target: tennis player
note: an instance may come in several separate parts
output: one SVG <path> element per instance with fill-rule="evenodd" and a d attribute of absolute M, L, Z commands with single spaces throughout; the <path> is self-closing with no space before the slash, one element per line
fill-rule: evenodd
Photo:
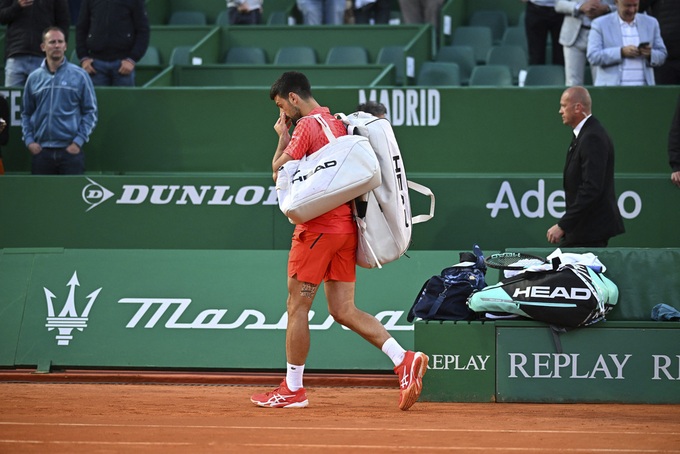
<path fill-rule="evenodd" d="M 376 318 L 356 307 L 354 299 L 355 292 L 357 233 L 349 202 L 340 206 L 316 218 L 295 227 L 288 262 L 288 282 L 286 347 L 287 367 L 286 376 L 278 388 L 270 392 L 252 395 L 251 401 L 260 407 L 300 408 L 308 406 L 308 400 L 303 383 L 303 373 L 310 346 L 308 315 L 319 286 L 323 281 L 330 315 L 339 323 L 355 332 L 388 355 L 395 365 L 394 370 L 399 376 L 400 387 L 399 408 L 406 411 L 417 401 L 422 389 L 422 378 L 427 369 L 428 357 L 421 352 L 405 351 Z M 312 95 L 310 83 L 303 73 L 291 71 L 283 74 L 271 87 L 270 96 L 279 108 L 280 113 L 274 128 L 279 137 L 272 163 L 274 181 L 279 167 L 291 160 L 298 160 L 317 151 L 329 142 L 320 125 L 311 115 L 321 114 L 337 138 L 347 133 L 344 124 L 331 115 L 329 108 L 320 106 Z M 288 129 L 294 124 L 295 128 L 291 137 Z"/>

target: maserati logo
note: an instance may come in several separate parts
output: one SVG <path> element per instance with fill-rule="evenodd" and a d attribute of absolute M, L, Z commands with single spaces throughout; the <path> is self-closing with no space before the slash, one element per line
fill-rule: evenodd
<path fill-rule="evenodd" d="M 58 332 L 56 338 L 58 346 L 68 346 L 73 337 L 72 333 L 74 329 L 82 332 L 87 327 L 88 315 L 96 299 L 102 288 L 97 289 L 86 297 L 87 301 L 84 308 L 79 315 L 76 300 L 76 287 L 80 286 L 76 271 L 67 284 L 69 288 L 68 296 L 60 313 L 56 316 L 54 300 L 57 298 L 50 290 L 44 287 L 44 291 L 46 299 L 48 312 L 46 326 L 49 332 L 57 328 Z"/>

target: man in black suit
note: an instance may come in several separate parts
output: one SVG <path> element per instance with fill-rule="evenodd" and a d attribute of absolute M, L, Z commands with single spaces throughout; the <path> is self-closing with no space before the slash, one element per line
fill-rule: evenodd
<path fill-rule="evenodd" d="M 678 96 L 675 113 L 674 115 L 669 133 L 668 142 L 668 147 L 669 163 L 672 169 L 671 180 L 674 185 L 680 188 L 680 96 Z"/>
<path fill-rule="evenodd" d="M 601 124 L 591 113 L 592 100 L 589 93 L 584 87 L 576 86 L 563 91 L 560 101 L 560 112 L 564 124 L 573 128 L 573 139 L 568 151 L 563 177 L 566 207 L 563 217 L 547 231 L 547 238 L 550 243 L 560 243 L 560 247 L 606 247 L 610 238 L 625 231 L 622 218 L 618 209 L 614 188 L 614 149 L 613 144 L 607 132 Z"/>

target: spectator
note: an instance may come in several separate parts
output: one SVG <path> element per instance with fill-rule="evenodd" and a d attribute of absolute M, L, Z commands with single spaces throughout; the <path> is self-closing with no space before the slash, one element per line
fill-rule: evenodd
<path fill-rule="evenodd" d="M 353 0 L 353 13 L 355 24 L 366 24 L 370 23 L 381 24 L 388 24 L 390 20 L 391 10 L 391 0 Z"/>
<path fill-rule="evenodd" d="M 597 66 L 594 85 L 600 86 L 625 85 L 655 85 L 654 73 L 652 68 L 663 64 L 667 56 L 667 52 L 660 34 L 659 22 L 654 18 L 644 14 L 638 14 L 639 0 L 615 0 L 618 12 L 597 18 L 592 23 L 592 27 L 588 39 L 587 57 L 591 66 Z"/>
<path fill-rule="evenodd" d="M 7 26 L 5 37 L 5 87 L 23 87 L 30 73 L 39 67 L 44 58 L 44 54 L 41 49 L 42 33 L 48 26 L 57 26 L 67 31 L 70 25 L 69 10 L 67 0 L 0 0 L 0 24 Z"/>
<path fill-rule="evenodd" d="M 83 69 L 69 62 L 65 57 L 67 47 L 64 34 L 58 27 L 49 27 L 44 33 L 42 47 L 46 57 L 41 66 L 29 75 L 24 91 L 21 116 L 23 139 L 32 156 L 32 174 L 84 174 L 84 155 L 82 148 L 95 126 L 97 119 L 97 103 L 94 89 L 91 79 Z"/>
<path fill-rule="evenodd" d="M 135 86 L 135 65 L 145 54 L 149 43 L 150 31 L 144 0 L 83 0 L 76 30 L 77 55 L 81 65 L 91 77 L 94 85 L 99 86 Z"/>
<path fill-rule="evenodd" d="M 68 0 L 68 4 L 70 12 L 71 23 L 73 24 L 77 23 L 79 15 L 82 0 Z"/>
<path fill-rule="evenodd" d="M 664 64 L 654 68 L 656 85 L 680 85 L 680 0 L 641 0 L 640 7 L 640 11 L 647 11 L 659 21 L 662 39 L 667 49 L 667 58 Z"/>
<path fill-rule="evenodd" d="M 551 39 L 552 50 L 551 52 L 552 64 L 559 65 L 564 65 L 564 58 L 562 46 L 559 41 L 560 33 L 564 17 L 564 15 L 559 13 L 555 10 L 555 0 L 522 0 L 527 3 L 525 13 L 525 30 L 527 39 L 528 49 L 529 65 L 541 65 L 547 63 L 546 52 L 548 35 Z"/>
<path fill-rule="evenodd" d="M 439 29 L 439 24 L 442 7 L 444 3 L 444 0 L 399 0 L 399 3 L 402 17 L 405 24 L 419 24 L 428 23 L 432 25 L 436 33 Z"/>
<path fill-rule="evenodd" d="M 592 101 L 589 92 L 583 87 L 570 87 L 563 92 L 560 101 L 560 113 L 564 124 L 573 128 L 573 138 L 567 154 L 563 177 L 566 211 L 559 221 L 547 231 L 547 238 L 550 243 L 560 243 L 560 247 L 606 247 L 610 238 L 625 231 L 615 196 L 614 173 L 614 149 L 613 144 L 607 132 L 600 122 L 591 114 Z"/>
<path fill-rule="evenodd" d="M 288 281 L 286 347 L 287 369 L 286 377 L 278 388 L 271 392 L 253 395 L 250 400 L 258 406 L 296 408 L 307 407 L 308 401 L 303 382 L 303 373 L 310 345 L 309 312 L 319 286 L 323 281 L 330 315 L 340 324 L 352 330 L 385 353 L 393 361 L 400 384 L 399 408 L 406 411 L 419 397 L 422 387 L 422 377 L 427 368 L 428 357 L 420 352 L 405 351 L 376 318 L 356 307 L 354 299 L 356 275 L 357 230 L 348 202 L 316 218 L 295 227 L 288 263 Z M 309 115 L 321 115 L 336 136 L 347 135 L 345 125 L 331 114 L 329 108 L 321 106 L 312 95 L 310 84 L 306 76 L 298 72 L 286 72 L 271 86 L 270 97 L 281 111 L 274 128 L 278 136 L 278 144 L 271 162 L 275 180 L 279 168 L 288 161 L 299 159 L 314 153 L 329 142 L 317 121 Z M 293 123 L 295 127 L 291 138 L 289 129 Z"/>
<path fill-rule="evenodd" d="M 8 143 L 9 137 L 9 130 L 8 126 L 9 120 L 9 105 L 5 97 L 0 93 L 0 146 L 4 146 Z M 4 175 L 4 164 L 3 166 L 1 151 L 0 153 L 0 175 Z"/>
<path fill-rule="evenodd" d="M 303 21 L 305 25 L 320 25 L 325 24 L 336 25 L 340 25 L 344 23 L 346 4 L 346 0 L 297 0 L 296 4 L 303 17 Z"/>
<path fill-rule="evenodd" d="M 582 86 L 585 82 L 585 70 L 587 61 L 586 52 L 588 37 L 593 19 L 616 10 L 614 0 L 588 0 L 584 1 L 570 0 L 557 0 L 555 7 L 556 11 L 565 15 L 560 34 L 559 42 L 563 47 L 565 70 L 565 80 L 567 86 Z M 595 81 L 594 67 L 591 67 L 592 80 Z"/>
<path fill-rule="evenodd" d="M 227 0 L 227 7 L 229 19 L 229 23 L 232 25 L 257 25 L 262 23 L 262 10 L 263 0 Z"/>
<path fill-rule="evenodd" d="M 668 147 L 669 163 L 672 169 L 671 180 L 673 184 L 680 188 L 680 95 L 677 101 L 676 109 L 669 132 L 668 143 Z"/>
<path fill-rule="evenodd" d="M 373 115 L 378 118 L 385 118 L 387 113 L 386 108 L 383 104 L 376 101 L 368 101 L 362 104 L 357 107 L 357 111 L 362 111 Z"/>

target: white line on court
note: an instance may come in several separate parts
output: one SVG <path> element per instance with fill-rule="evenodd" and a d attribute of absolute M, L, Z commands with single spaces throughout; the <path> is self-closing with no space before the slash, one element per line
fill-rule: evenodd
<path fill-rule="evenodd" d="M 231 446 L 254 448 L 299 449 L 335 449 L 346 450 L 351 449 L 356 450 L 397 449 L 408 451 L 467 451 L 504 452 L 508 451 L 531 452 L 546 452 L 545 448 L 520 447 L 458 446 L 430 446 L 416 445 L 412 446 L 396 445 L 340 445 L 318 444 L 266 444 L 262 443 L 252 444 L 237 443 Z M 98 445 L 121 446 L 152 446 L 157 447 L 164 446 L 168 447 L 177 446 L 193 446 L 197 443 L 159 442 L 118 442 L 96 441 L 60 441 L 50 440 L 46 441 L 36 440 L 0 440 L 0 443 L 15 444 L 54 445 Z M 563 452 L 614 453 L 680 453 L 680 450 L 654 449 L 634 449 L 582 448 L 563 448 L 556 449 L 551 447 L 552 452 Z"/>
<path fill-rule="evenodd" d="M 40 440 L 6 440 L 0 439 L 0 443 L 17 444 L 55 444 L 78 445 L 119 445 L 142 446 L 185 446 L 194 445 L 194 443 L 182 442 L 131 442 L 117 441 L 113 442 L 103 441 L 75 441 L 69 440 L 65 441 L 51 440 L 44 441 Z"/>
<path fill-rule="evenodd" d="M 498 428 L 484 429 L 460 428 L 415 428 L 411 427 L 407 429 L 412 432 L 457 433 L 507 433 L 530 434 L 600 434 L 680 436 L 680 432 L 623 431 L 603 430 L 566 430 L 502 429 Z M 83 423 L 61 422 L 22 422 L 0 421 L 0 425 L 35 426 L 87 427 L 111 427 L 158 428 L 181 429 L 257 430 L 262 430 L 263 426 L 202 425 L 127 424 Z M 268 431 L 275 430 L 320 431 L 351 431 L 402 432 L 404 428 L 393 428 L 350 427 L 296 426 L 265 426 Z"/>
<path fill-rule="evenodd" d="M 248 447 L 271 448 L 299 448 L 330 449 L 334 448 L 343 449 L 392 449 L 396 448 L 409 452 L 433 450 L 449 451 L 453 450 L 466 451 L 474 450 L 481 451 L 506 451 L 535 452 L 546 452 L 547 448 L 513 447 L 497 447 L 443 446 L 442 447 L 417 445 L 412 446 L 396 445 L 342 445 L 308 444 L 242 444 L 241 446 Z M 680 452 L 679 450 L 640 449 L 576 448 L 563 448 L 552 448 L 548 451 L 556 452 L 621 453 L 676 453 Z"/>

